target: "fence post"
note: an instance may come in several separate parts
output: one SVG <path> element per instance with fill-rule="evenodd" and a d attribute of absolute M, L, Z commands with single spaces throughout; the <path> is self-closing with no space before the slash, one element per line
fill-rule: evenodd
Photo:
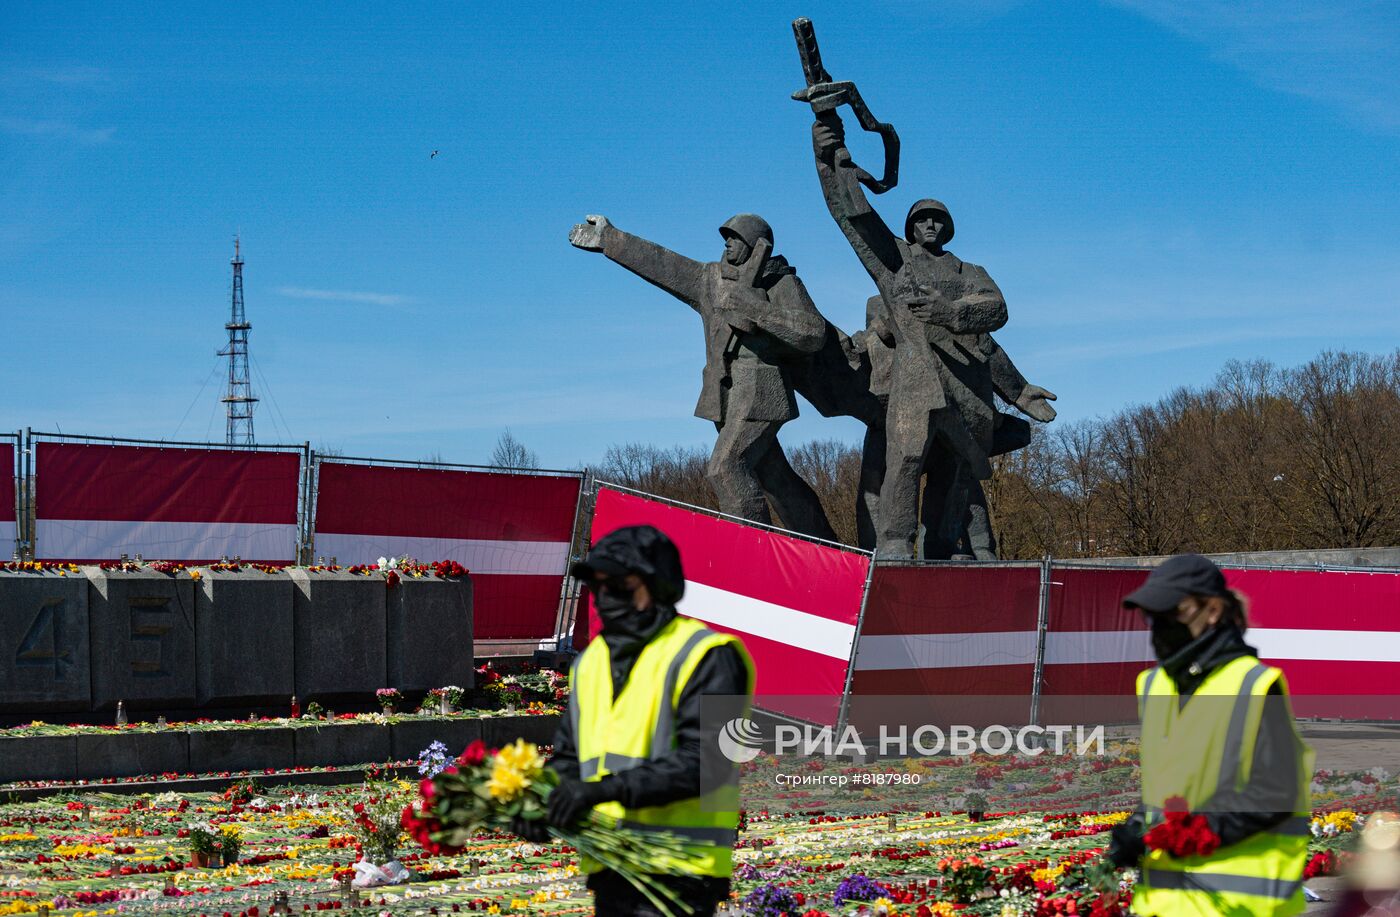
<path fill-rule="evenodd" d="M 1039 725 L 1043 682 L 1045 651 L 1047 636 L 1050 592 L 1052 576 L 1052 557 L 1047 554 L 1042 557 L 1040 571 L 1036 649 L 1033 678 L 1030 720 L 1031 725 Z"/>
<path fill-rule="evenodd" d="M 846 676 L 840 701 L 835 734 L 838 738 L 844 734 L 849 714 L 850 699 L 861 634 L 876 567 L 876 558 L 873 553 L 869 559 L 869 566 L 856 622 Z"/>
<path fill-rule="evenodd" d="M 16 533 L 13 548 L 13 555 L 16 560 L 21 557 L 25 538 L 25 502 L 27 498 L 27 490 L 23 478 L 23 453 L 24 443 L 22 430 L 15 430 L 15 453 L 9 472 L 12 478 L 12 490 L 16 501 L 15 514 Z"/>
<path fill-rule="evenodd" d="M 585 500 L 592 483 L 591 471 L 585 468 L 580 481 L 580 487 L 576 505 L 569 548 L 567 552 L 561 584 L 560 603 L 555 626 L 555 653 L 564 652 L 566 642 L 572 647 L 572 634 L 577 615 L 577 590 L 568 572 L 574 562 L 581 559 L 587 547 L 587 528 L 584 524 L 585 516 L 590 515 L 591 501 Z"/>
<path fill-rule="evenodd" d="M 33 481 L 34 451 L 32 428 L 25 428 L 21 466 L 22 492 L 24 503 L 24 531 L 21 535 L 23 542 L 21 546 L 22 559 L 33 559 L 37 556 L 36 547 L 37 536 L 36 507 L 31 501 L 36 500 L 37 482 Z"/>
<path fill-rule="evenodd" d="M 316 454 L 308 441 L 303 443 L 303 457 L 304 469 L 302 481 L 302 492 L 300 496 L 301 508 L 301 522 L 297 552 L 297 564 L 302 565 L 310 565 L 314 556 L 314 531 L 312 489 L 315 471 Z"/>

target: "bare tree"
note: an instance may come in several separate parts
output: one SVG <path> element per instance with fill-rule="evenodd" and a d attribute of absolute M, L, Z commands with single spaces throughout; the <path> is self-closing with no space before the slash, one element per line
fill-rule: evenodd
<path fill-rule="evenodd" d="M 790 450 L 790 463 L 796 472 L 812 486 L 839 540 L 847 544 L 855 544 L 857 539 L 855 506 L 859 483 L 861 452 L 858 446 L 833 440 L 813 440 Z"/>
<path fill-rule="evenodd" d="M 538 456 L 519 440 L 507 428 L 499 437 L 493 449 L 489 465 L 493 467 L 511 469 L 535 469 L 539 467 Z"/>
<path fill-rule="evenodd" d="M 1287 484 L 1306 511 L 1298 519 L 1305 539 L 1328 547 L 1366 547 L 1400 542 L 1400 452 L 1395 447 L 1400 438 L 1400 350 L 1386 357 L 1329 352 L 1288 374 L 1288 392 L 1297 405 L 1288 434 L 1295 447 L 1300 473 Z"/>
<path fill-rule="evenodd" d="M 1034 429 L 1030 446 L 995 459 L 993 477 L 984 484 L 1004 559 L 1173 553 L 1183 550 L 1223 552 L 1400 545 L 1400 380 L 1400 350 L 1382 356 L 1325 352 L 1301 368 L 1281 369 L 1263 361 L 1227 363 L 1208 387 L 1176 390 L 1154 404 L 1129 407 L 1108 417 Z M 705 451 L 630 444 L 611 448 L 596 473 L 602 479 L 699 506 L 716 507 L 704 477 Z M 827 440 L 806 443 L 789 451 L 792 466 L 813 486 L 841 540 L 853 543 L 860 451 L 854 446 Z"/>
<path fill-rule="evenodd" d="M 681 502 L 711 509 L 718 509 L 718 503 L 705 477 L 705 467 L 709 454 L 703 449 L 678 446 L 666 449 L 649 444 L 629 443 L 608 448 L 602 461 L 593 470 L 595 477 L 601 481 L 620 485 Z"/>

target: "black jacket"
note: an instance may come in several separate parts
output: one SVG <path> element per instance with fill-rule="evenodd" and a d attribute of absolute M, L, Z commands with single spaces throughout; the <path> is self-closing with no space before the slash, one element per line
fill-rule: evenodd
<path fill-rule="evenodd" d="M 1299 783 L 1293 720 L 1278 682 L 1271 687 L 1255 744 L 1251 777 L 1245 788 L 1232 799 L 1232 810 L 1204 813 L 1212 830 L 1221 838 L 1222 847 L 1235 844 L 1259 832 L 1276 827 L 1293 816 L 1304 789 Z M 1232 624 L 1221 624 L 1161 663 L 1164 670 L 1176 683 L 1183 707 L 1209 674 L 1230 661 L 1243 656 L 1257 657 L 1257 650 L 1245 643 L 1242 633 Z M 1108 857 L 1120 866 L 1134 865 L 1143 855 L 1142 835 L 1145 829 L 1145 817 L 1141 809 L 1113 831 Z"/>
<path fill-rule="evenodd" d="M 625 771 L 602 778 L 615 791 L 617 799 L 628 808 L 660 805 L 700 795 L 702 751 L 717 748 L 718 724 L 702 724 L 701 697 L 705 695 L 744 695 L 747 691 L 747 668 L 739 654 L 729 646 L 719 646 L 705 654 L 682 692 L 675 722 L 677 747 L 668 754 Z M 579 779 L 577 744 L 570 716 L 563 716 L 554 739 L 554 755 L 550 764 L 562 779 Z M 614 648 L 614 642 L 626 643 L 605 633 L 600 638 L 608 642 L 612 657 L 612 675 L 615 699 L 625 685 L 644 643 Z M 650 638 L 676 615 L 670 608 L 658 616 L 646 639 Z"/>

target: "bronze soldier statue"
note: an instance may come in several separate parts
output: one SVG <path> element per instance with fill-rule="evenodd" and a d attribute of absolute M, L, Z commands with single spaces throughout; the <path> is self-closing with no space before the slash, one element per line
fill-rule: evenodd
<path fill-rule="evenodd" d="M 948 449 L 931 448 L 925 471 L 926 482 L 919 515 L 924 529 L 924 558 L 968 556 L 981 560 L 996 559 L 995 542 L 980 481 L 970 478 L 966 464 Z M 869 367 L 869 390 L 881 403 L 881 420 L 890 397 L 892 369 L 895 358 L 895 339 L 886 317 L 884 299 L 877 294 L 866 303 L 867 329 L 853 336 L 852 346 Z M 857 513 L 859 546 L 869 549 L 876 547 L 873 520 L 878 518 L 879 492 L 884 476 L 886 440 L 883 422 L 867 425 L 859 498 L 865 508 Z M 1003 400 L 1014 405 L 1023 399 L 1030 386 L 1000 345 L 988 336 L 992 352 L 986 364 L 993 390 Z M 994 415 L 991 457 L 1023 448 L 1030 440 L 1030 426 L 1024 419 L 999 411 Z M 1047 404 L 1041 418 L 1054 418 L 1054 409 Z"/>
<path fill-rule="evenodd" d="M 833 332 L 816 309 L 796 272 L 782 256 L 772 256 L 773 233 L 766 221 L 754 214 L 738 214 L 720 227 L 725 249 L 719 262 L 699 262 L 614 227 L 605 217 L 592 215 L 572 229 L 569 242 L 579 248 L 600 253 L 694 308 L 704 321 L 706 361 L 695 415 L 715 423 L 719 435 L 705 472 L 724 513 L 757 522 L 770 524 L 769 499 L 789 529 L 832 541 L 836 537 L 814 491 L 791 467 L 776 437 L 781 425 L 799 415 L 790 377 L 805 358 L 817 353 Z"/>
<path fill-rule="evenodd" d="M 812 129 L 817 168 L 828 209 L 880 291 L 882 340 L 894 345 L 888 368 L 889 390 L 885 429 L 885 455 L 875 536 L 876 550 L 883 557 L 912 559 L 918 530 L 920 482 L 927 470 L 933 502 L 924 515 L 927 533 L 926 557 L 950 556 L 968 520 L 974 484 L 991 476 L 990 457 L 996 453 L 996 432 L 1005 422 L 995 409 L 994 394 L 999 386 L 1020 411 L 1043 422 L 1054 418 L 1053 393 L 1025 382 L 990 335 L 1007 321 L 1006 303 L 984 268 L 962 261 L 944 248 L 955 232 L 951 215 L 942 203 L 929 199 L 917 202 L 908 212 L 902 238 L 895 235 L 869 203 L 845 143 L 841 120 L 834 110 L 821 111 Z"/>

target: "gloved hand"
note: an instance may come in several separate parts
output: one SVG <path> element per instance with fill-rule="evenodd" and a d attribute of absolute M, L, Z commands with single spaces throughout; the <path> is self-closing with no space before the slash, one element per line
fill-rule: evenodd
<path fill-rule="evenodd" d="M 1106 856 L 1118 869 L 1136 866 L 1145 854 L 1147 850 L 1143 835 L 1143 824 L 1136 816 L 1112 828 L 1111 839 Z"/>
<path fill-rule="evenodd" d="M 511 831 L 530 843 L 540 844 L 547 843 L 551 840 L 546 819 L 525 819 L 517 815 L 511 822 Z"/>
<path fill-rule="evenodd" d="M 549 794 L 547 816 L 549 825 L 557 828 L 566 829 L 576 826 L 596 804 L 617 799 L 611 780 L 606 779 L 599 781 L 564 780 Z"/>

